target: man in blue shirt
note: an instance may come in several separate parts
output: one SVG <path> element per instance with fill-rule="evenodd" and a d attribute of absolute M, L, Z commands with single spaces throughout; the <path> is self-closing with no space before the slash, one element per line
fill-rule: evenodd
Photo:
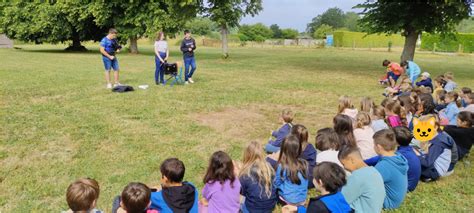
<path fill-rule="evenodd" d="M 116 53 L 120 52 L 121 48 L 122 48 L 119 44 L 116 38 L 118 33 L 116 29 L 112 28 L 108 31 L 108 35 L 103 38 L 100 43 L 100 52 L 101 52 L 105 70 L 105 76 L 107 84 L 107 89 L 112 89 L 112 85 L 110 81 L 110 72 L 112 68 L 114 71 L 114 87 L 120 85 L 119 80 L 119 69 L 118 60 L 115 55 Z"/>

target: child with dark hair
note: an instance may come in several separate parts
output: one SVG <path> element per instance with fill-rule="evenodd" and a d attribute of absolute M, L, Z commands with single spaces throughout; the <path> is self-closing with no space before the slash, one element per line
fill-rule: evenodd
<path fill-rule="evenodd" d="M 300 158 L 306 160 L 308 167 L 309 174 L 309 178 L 307 179 L 311 180 L 312 178 L 312 174 L 311 172 L 316 165 L 316 162 L 317 152 L 313 145 L 308 142 L 308 138 L 309 136 L 308 131 L 305 126 L 298 124 L 297 124 L 292 127 L 291 134 L 292 135 L 296 136 L 301 144 L 301 149 L 302 149 L 301 153 Z M 308 185 L 309 188 L 314 188 L 314 184 L 310 183 Z"/>
<path fill-rule="evenodd" d="M 304 205 L 307 196 L 308 188 L 308 179 L 307 162 L 299 157 L 301 154 L 301 144 L 296 136 L 290 135 L 283 141 L 276 171 L 276 176 L 274 183 L 280 197 L 280 201 L 286 204 L 296 206 Z"/>
<path fill-rule="evenodd" d="M 347 183 L 342 188 L 341 192 L 346 200 L 351 205 L 349 206 L 357 212 L 381 212 L 384 203 L 384 199 L 386 195 L 383 180 L 379 172 L 373 167 L 368 166 L 364 162 L 357 147 L 345 146 L 339 152 L 338 157 L 344 166 L 344 168 L 353 173 L 347 178 Z"/>
<path fill-rule="evenodd" d="M 439 179 L 441 177 L 450 175 L 453 171 L 456 163 L 458 159 L 458 153 L 456 145 L 452 137 L 445 132 L 440 129 L 439 121 L 437 119 L 434 115 L 427 115 L 414 120 L 414 125 L 416 126 L 418 122 L 427 122 L 435 128 L 431 131 L 435 131 L 435 134 L 431 140 L 422 143 L 421 146 L 422 150 L 414 150 L 420 160 L 421 168 L 421 181 L 430 181 Z"/>
<path fill-rule="evenodd" d="M 284 139 L 290 132 L 293 125 L 292 123 L 293 121 L 294 116 L 293 112 L 289 109 L 284 109 L 281 113 L 279 118 L 279 122 L 281 122 L 282 126 L 276 131 L 272 131 L 271 135 L 275 138 L 274 140 L 271 138 L 268 143 L 265 147 L 266 152 L 269 153 L 274 153 L 279 151 L 281 146 L 281 144 Z"/>
<path fill-rule="evenodd" d="M 438 112 L 446 108 L 447 106 L 446 102 L 445 101 L 447 92 L 444 90 L 438 90 L 434 97 L 437 99 L 434 99 L 435 105 L 435 110 Z"/>
<path fill-rule="evenodd" d="M 157 209 L 161 213 L 172 213 L 181 212 L 198 213 L 198 191 L 195 186 L 188 182 L 183 181 L 185 173 L 185 166 L 183 162 L 176 158 L 168 158 L 160 166 L 162 189 L 161 191 L 153 192 L 151 194 L 151 209 Z"/>
<path fill-rule="evenodd" d="M 386 71 L 387 74 L 386 75 L 385 79 L 382 79 L 382 83 L 383 82 L 389 83 L 389 86 L 394 86 L 396 81 L 398 80 L 398 79 L 404 72 L 403 68 L 398 63 L 392 62 L 388 60 L 384 60 L 382 64 L 383 66 L 387 68 Z"/>
<path fill-rule="evenodd" d="M 403 110 L 399 102 L 397 101 L 391 100 L 387 102 L 385 106 L 385 111 L 387 122 L 389 125 L 389 126 L 393 128 L 394 127 L 401 126 L 403 125 L 402 120 L 402 118 L 405 118 L 402 115 Z"/>
<path fill-rule="evenodd" d="M 383 178 L 386 194 L 383 206 L 386 209 L 394 209 L 400 207 L 404 199 L 407 192 L 408 184 L 407 172 L 408 170 L 408 162 L 401 154 L 396 152 L 398 143 L 397 145 L 395 134 L 392 130 L 382 130 L 374 134 L 373 138 L 374 140 L 374 150 L 381 156 L 381 160 L 374 166 Z"/>
<path fill-rule="evenodd" d="M 98 182 L 96 180 L 88 178 L 81 178 L 70 184 L 67 189 L 66 196 L 67 203 L 70 209 L 65 213 L 74 212 L 83 212 L 98 213 L 103 212 L 94 208 L 96 208 L 97 201 L 99 197 L 100 190 Z"/>
<path fill-rule="evenodd" d="M 474 113 L 466 111 L 463 111 L 458 114 L 457 119 L 457 126 L 448 125 L 443 130 L 450 135 L 454 140 L 457 146 L 459 160 L 463 159 L 469 152 L 471 148 L 474 141 Z"/>
<path fill-rule="evenodd" d="M 296 211 L 299 213 L 312 212 L 323 213 L 338 212 L 342 213 L 355 212 L 349 205 L 340 191 L 340 188 L 346 184 L 346 175 L 344 170 L 338 165 L 334 163 L 330 162 L 323 162 L 316 166 L 313 172 L 314 179 L 312 181 L 316 187 L 316 188 L 321 194 L 320 196 L 315 198 L 311 198 L 307 207 L 303 206 L 296 207 L 288 205 L 283 208 L 283 212 L 289 212 Z"/>
<path fill-rule="evenodd" d="M 202 191 L 203 196 L 202 201 L 203 205 L 207 206 L 208 212 L 212 213 L 215 212 L 239 212 L 240 208 L 240 193 L 241 185 L 239 180 L 234 171 L 234 165 L 229 155 L 222 151 L 217 151 L 211 156 L 208 168 L 204 177 L 203 181 L 205 185 Z"/>
<path fill-rule="evenodd" d="M 471 88 L 465 87 L 464 86 L 461 90 L 461 96 L 460 94 L 461 100 L 461 107 L 465 108 L 468 104 L 465 102 L 465 98 L 471 94 L 472 94 L 472 92 Z"/>
<path fill-rule="evenodd" d="M 371 127 L 374 131 L 374 133 L 379 131 L 383 129 L 387 129 L 389 128 L 385 120 L 386 115 L 385 114 L 385 108 L 382 106 L 376 106 L 374 108 L 371 120 L 372 120 L 371 125 Z"/>
<path fill-rule="evenodd" d="M 338 135 L 341 142 L 341 145 L 346 146 L 346 145 L 353 146 L 357 146 L 355 137 L 353 133 L 353 121 L 349 116 L 342 114 L 338 114 L 333 118 L 334 129 Z"/>
<path fill-rule="evenodd" d="M 421 72 L 421 70 L 419 66 L 414 62 L 412 61 L 406 60 L 400 63 L 401 67 L 404 68 L 405 72 L 409 78 L 412 83 L 413 87 L 415 85 L 415 81 L 416 81 Z"/>
<path fill-rule="evenodd" d="M 317 131 L 315 141 L 316 148 L 321 152 L 317 154 L 316 163 L 318 164 L 322 162 L 332 162 L 337 164 L 342 167 L 343 167 L 337 156 L 340 148 L 341 147 L 338 135 L 337 134 L 334 129 L 330 128 L 324 128 Z"/>
<path fill-rule="evenodd" d="M 129 213 L 159 213 L 155 210 L 148 209 L 151 204 L 150 198 L 151 194 L 151 189 L 143 183 L 136 182 L 132 182 L 127 185 L 123 190 L 120 197 L 119 195 L 114 201 L 112 211 L 114 213 L 120 213 L 124 212 Z"/>

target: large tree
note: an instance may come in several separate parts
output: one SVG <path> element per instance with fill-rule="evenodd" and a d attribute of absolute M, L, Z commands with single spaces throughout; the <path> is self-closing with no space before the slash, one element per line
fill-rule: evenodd
<path fill-rule="evenodd" d="M 81 44 L 81 41 L 87 41 L 91 40 L 96 41 L 100 39 L 106 26 L 100 26 L 95 23 L 94 18 L 88 9 L 89 3 L 85 3 L 80 1 L 63 1 L 48 3 L 39 3 L 27 1 L 13 1 L 15 2 L 1 3 L 0 12 L 0 27 L 2 32 L 6 34 L 10 38 L 28 42 L 33 42 L 38 44 L 46 42 L 51 43 L 60 43 L 70 42 L 71 46 L 66 49 L 71 50 L 86 50 Z"/>
<path fill-rule="evenodd" d="M 175 33 L 184 26 L 187 20 L 196 16 L 200 5 L 199 0 L 164 0 L 156 2 L 155 1 L 137 0 L 133 1 L 127 0 L 118 0 L 114 1 L 95 1 L 90 9 L 96 18 L 96 22 L 102 25 L 114 26 L 119 31 L 119 35 L 130 42 L 129 49 L 130 53 L 138 53 L 138 49 L 137 40 L 142 36 L 154 37 L 158 31 L 163 31 L 169 34 Z"/>
<path fill-rule="evenodd" d="M 324 24 L 330 26 L 335 29 L 344 27 L 345 25 L 345 16 L 344 12 L 340 9 L 336 7 L 335 8 L 331 8 L 325 11 L 324 13 L 313 18 L 311 22 L 307 26 L 307 32 L 311 34 L 312 35 L 320 26 Z"/>
<path fill-rule="evenodd" d="M 203 4 L 203 11 L 210 19 L 218 24 L 221 30 L 222 44 L 222 53 L 224 58 L 227 58 L 229 56 L 228 51 L 228 41 L 227 37 L 230 28 L 237 27 L 242 17 L 246 15 L 250 15 L 253 16 L 263 9 L 262 6 L 262 0 L 207 0 L 207 2 Z"/>
<path fill-rule="evenodd" d="M 416 41 L 422 32 L 433 33 L 448 34 L 454 32 L 457 24 L 462 20 L 469 17 L 471 10 L 470 0 L 452 0 L 454 1 L 442 0 L 416 1 L 411 2 L 384 0 L 376 0 L 378 1 L 367 0 L 366 2 L 355 6 L 364 9 L 363 13 L 364 15 L 360 20 L 362 27 L 370 33 L 383 33 L 392 34 L 401 32 L 405 39 L 404 49 L 401 56 L 401 60 L 413 60 L 416 46 Z"/>

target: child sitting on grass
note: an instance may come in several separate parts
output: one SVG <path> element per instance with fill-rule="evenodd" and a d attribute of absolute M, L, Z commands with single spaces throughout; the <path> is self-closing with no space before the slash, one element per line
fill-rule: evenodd
<path fill-rule="evenodd" d="M 385 112 L 388 125 L 393 128 L 398 126 L 402 126 L 403 125 L 402 120 L 402 108 L 399 102 L 397 101 L 391 100 L 387 102 L 385 106 Z"/>
<path fill-rule="evenodd" d="M 284 139 L 290 132 L 293 125 L 292 124 L 293 119 L 294 115 L 292 111 L 289 109 L 284 109 L 281 114 L 279 118 L 279 120 L 282 124 L 282 126 L 276 131 L 272 131 L 272 135 L 275 139 L 274 140 L 270 139 L 268 143 L 265 147 L 266 152 L 269 153 L 274 153 L 279 151 L 281 146 L 281 144 Z"/>
<path fill-rule="evenodd" d="M 351 208 L 355 210 L 355 212 L 381 212 L 384 203 L 384 199 L 386 195 L 383 180 L 379 172 L 373 167 L 368 166 L 364 162 L 357 147 L 345 146 L 339 151 L 338 158 L 344 166 L 344 168 L 352 173 L 348 178 L 346 183 L 342 188 L 341 192 Z"/>
<path fill-rule="evenodd" d="M 361 99 L 360 106 L 360 112 L 366 112 L 370 115 L 373 114 L 373 108 L 375 107 L 375 103 L 373 101 L 370 97 L 365 97 Z"/>
<path fill-rule="evenodd" d="M 444 86 L 444 90 L 446 90 L 448 92 L 454 91 L 457 87 L 457 85 L 454 81 L 454 74 L 451 72 L 447 72 L 449 73 L 445 73 L 444 75 L 446 82 L 446 84 Z"/>
<path fill-rule="evenodd" d="M 353 121 L 349 116 L 341 114 L 337 114 L 333 119 L 334 129 L 336 132 L 338 134 L 341 146 L 347 146 L 345 145 L 352 146 L 357 146 L 355 138 L 353 132 Z"/>
<path fill-rule="evenodd" d="M 466 95 L 463 99 L 467 106 L 461 109 L 461 111 L 468 111 L 472 113 L 474 113 L 474 93 L 469 93 L 471 94 Z"/>
<path fill-rule="evenodd" d="M 385 114 L 385 108 L 382 106 L 376 106 L 374 108 L 371 120 L 371 128 L 373 129 L 374 133 L 379 131 L 383 129 L 387 129 L 389 128 L 385 120 L 386 115 Z"/>
<path fill-rule="evenodd" d="M 444 87 L 446 84 L 447 83 L 444 77 L 444 75 L 440 75 L 436 77 L 434 81 L 434 85 L 433 96 L 434 100 L 436 100 L 439 98 L 437 97 L 436 96 L 437 92 L 441 90 L 444 90 Z"/>
<path fill-rule="evenodd" d="M 339 99 L 338 114 L 343 114 L 348 116 L 353 119 L 355 119 L 356 115 L 357 115 L 358 111 L 354 106 L 352 103 L 351 99 L 347 96 L 341 96 Z"/>
<path fill-rule="evenodd" d="M 311 170 L 316 166 L 316 162 L 317 152 L 313 145 L 308 142 L 308 138 L 309 136 L 308 131 L 305 126 L 298 124 L 294 125 L 291 131 L 291 135 L 292 135 L 296 136 L 301 144 L 301 147 L 302 151 L 300 157 L 302 159 L 306 160 L 308 167 L 308 171 L 313 171 Z M 310 183 L 308 185 L 309 188 L 314 188 L 314 184 Z M 311 174 L 313 173 L 309 172 L 309 176 L 308 179 L 311 180 L 312 178 Z"/>
<path fill-rule="evenodd" d="M 332 162 L 338 164 L 342 168 L 343 166 L 337 157 L 339 152 L 340 146 L 341 148 L 339 138 L 337 134 L 334 129 L 330 128 L 324 128 L 319 130 L 318 130 L 316 135 L 315 142 L 316 148 L 320 151 L 317 156 L 316 161 L 317 165 L 318 164 L 322 162 Z"/>
<path fill-rule="evenodd" d="M 136 182 L 132 182 L 127 185 L 122 191 L 121 196 L 118 196 L 114 201 L 112 209 L 112 213 L 158 213 L 158 211 L 148 209 L 151 204 L 150 198 L 151 194 L 151 191 L 149 187 L 142 183 Z"/>
<path fill-rule="evenodd" d="M 222 151 L 217 151 L 211 156 L 208 168 L 204 177 L 203 181 L 205 185 L 202 191 L 202 200 L 203 206 L 206 206 L 209 213 L 220 212 L 239 212 L 240 208 L 240 195 L 241 185 L 239 180 L 234 172 L 234 166 L 232 160 L 228 154 Z"/>
<path fill-rule="evenodd" d="M 262 146 L 260 143 L 253 141 L 247 147 L 244 151 L 242 165 L 240 169 L 239 180 L 241 184 L 241 195 L 245 197 L 245 200 L 241 206 L 241 211 L 244 213 L 250 213 L 249 208 L 253 212 L 268 213 L 272 212 L 277 202 L 276 189 L 273 184 L 273 181 L 275 177 L 275 172 L 271 166 L 266 162 Z"/>
<path fill-rule="evenodd" d="M 369 126 L 371 122 L 369 114 L 365 112 L 359 112 L 357 116 L 356 123 L 356 127 L 353 132 L 354 134 L 357 146 L 359 149 L 364 160 L 365 159 L 371 158 L 373 157 L 377 155 L 377 154 L 374 149 L 373 137 L 374 133 L 373 129 Z"/>
<path fill-rule="evenodd" d="M 428 122 L 435 128 L 431 131 L 435 131 L 434 136 L 431 140 L 427 142 L 423 142 L 421 145 L 421 150 L 414 150 L 420 160 L 421 168 L 421 180 L 426 182 L 436 180 L 443 176 L 447 176 L 451 174 L 458 159 L 457 148 L 455 143 L 452 137 L 445 132 L 440 129 L 439 121 L 432 115 L 426 115 L 414 120 L 414 126 L 416 127 L 418 122 Z M 417 132 L 416 128 L 413 132 Z"/>
<path fill-rule="evenodd" d="M 388 83 L 390 87 L 391 86 L 394 86 L 398 79 L 404 72 L 403 68 L 398 63 L 392 62 L 388 60 L 384 60 L 382 65 L 387 68 L 386 71 L 387 74 L 386 75 L 385 79 L 382 79 L 381 83 Z"/>
<path fill-rule="evenodd" d="M 280 201 L 288 205 L 299 206 L 304 205 L 307 196 L 308 188 L 308 178 L 307 163 L 305 160 L 299 159 L 301 152 L 301 146 L 296 136 L 290 135 L 283 141 L 277 167 L 274 183 L 280 197 Z"/>
<path fill-rule="evenodd" d="M 448 92 L 445 97 L 445 101 L 447 105 L 445 109 L 444 108 L 444 113 L 449 122 L 448 125 L 457 125 L 457 116 L 460 110 L 459 109 L 457 105 L 458 94 L 456 92 L 452 91 L 450 92 Z"/>
<path fill-rule="evenodd" d="M 101 213 L 102 211 L 96 209 L 95 210 L 100 191 L 98 182 L 96 180 L 88 178 L 82 178 L 77 180 L 70 184 L 67 190 L 66 194 L 66 198 L 68 205 L 70 209 L 65 213 L 84 212 L 97 213 Z"/>
<path fill-rule="evenodd" d="M 386 209 L 394 209 L 399 207 L 403 201 L 407 192 L 408 184 L 407 172 L 408 170 L 408 162 L 401 154 L 396 152 L 398 146 L 393 130 L 381 130 L 373 135 L 374 143 L 374 150 L 381 156 L 381 160 L 374 166 L 383 178 L 386 194 L 383 206 Z"/>
<path fill-rule="evenodd" d="M 459 160 L 463 159 L 469 152 L 471 148 L 474 141 L 474 113 L 466 111 L 463 111 L 458 114 L 457 119 L 457 126 L 445 126 L 444 131 L 453 138 L 457 146 Z"/>
<path fill-rule="evenodd" d="M 461 90 L 461 96 L 460 94 L 461 102 L 461 107 L 467 107 L 468 104 L 465 102 L 465 98 L 469 96 L 471 93 L 472 95 L 472 91 L 471 89 L 467 87 L 463 87 Z"/>
<path fill-rule="evenodd" d="M 423 72 L 421 75 L 421 81 L 417 82 L 416 81 L 416 86 L 419 87 L 423 87 L 430 88 L 431 90 L 431 92 L 433 92 L 433 88 L 432 79 L 430 78 L 430 74 L 427 72 Z"/>
<path fill-rule="evenodd" d="M 194 213 L 198 213 L 198 205 L 199 193 L 195 186 L 187 182 L 182 182 L 185 174 L 185 167 L 183 162 L 176 158 L 168 158 L 160 166 L 162 188 L 161 191 L 153 192 L 151 194 L 151 209 L 157 209 L 161 213 L 185 212 Z"/>
<path fill-rule="evenodd" d="M 346 184 L 346 176 L 345 172 L 341 167 L 334 163 L 330 162 L 324 162 L 317 165 L 313 171 L 314 179 L 312 179 L 316 188 L 321 194 L 320 196 L 315 198 L 311 198 L 307 207 L 303 206 L 296 207 L 288 205 L 282 208 L 283 212 L 294 212 L 303 213 L 307 212 L 312 213 L 312 212 L 321 213 L 348 213 L 353 211 L 340 191 L 340 188 Z"/>

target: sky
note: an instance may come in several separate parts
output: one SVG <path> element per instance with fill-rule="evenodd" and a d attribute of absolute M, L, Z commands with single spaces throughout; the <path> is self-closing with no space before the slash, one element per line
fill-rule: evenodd
<path fill-rule="evenodd" d="M 360 10 L 355 10 L 351 8 L 359 3 L 363 3 L 365 0 L 263 0 L 263 10 L 255 17 L 248 16 L 243 18 L 240 23 L 243 24 L 249 24 L 262 23 L 268 26 L 272 24 L 278 24 L 282 28 L 291 28 L 296 29 L 301 32 L 305 31 L 307 24 L 311 22 L 312 18 L 323 13 L 328 9 L 336 6 L 346 12 L 351 11 L 356 12 L 360 12 Z"/>

